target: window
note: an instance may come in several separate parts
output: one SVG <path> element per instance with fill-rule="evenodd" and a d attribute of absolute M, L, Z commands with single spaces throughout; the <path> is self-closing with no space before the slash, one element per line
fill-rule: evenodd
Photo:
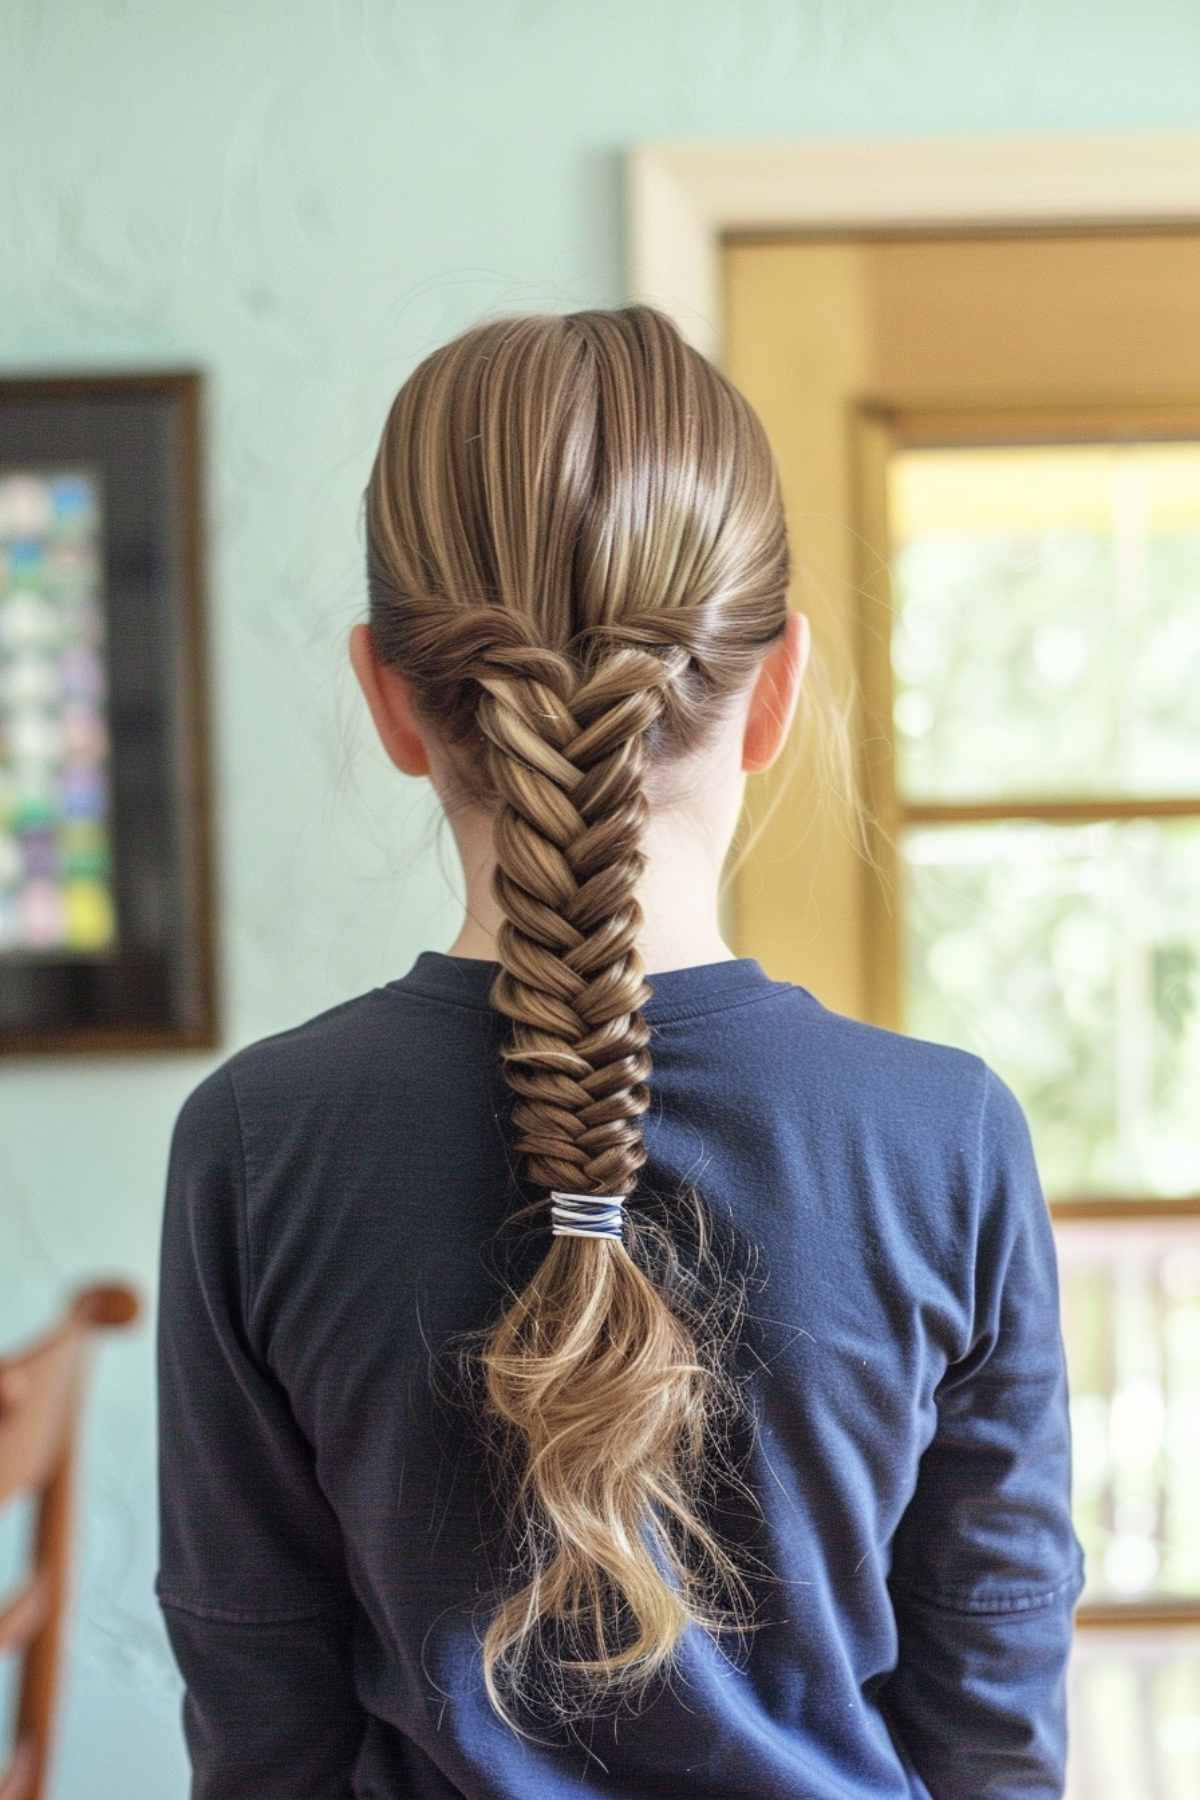
<path fill-rule="evenodd" d="M 1195 1100 L 1200 1093 L 1200 443 L 1112 443 L 898 448 L 888 462 L 888 517 L 894 608 L 891 642 L 895 782 L 903 810 L 903 983 L 905 1026 L 923 1036 L 971 1043 L 998 1060 L 1027 1103 L 1048 1187 L 1059 1193 L 1184 1194 L 1197 1184 Z"/>
<path fill-rule="evenodd" d="M 879 847 L 886 877 L 870 915 L 868 960 L 878 1003 L 901 1030 L 978 1050 L 1010 1081 L 1026 1108 L 1057 1230 L 1072 1397 L 1076 1522 L 1090 1565 L 1075 1665 L 1078 1793 L 1132 1793 L 1130 1770 L 1182 1795 L 1195 1773 L 1200 1705 L 1200 890 L 1200 418 L 1191 437 L 1152 438 L 1136 415 L 863 415 L 860 438 L 863 516 L 886 559 L 864 582 L 862 646 L 870 795 L 890 840 Z"/>
<path fill-rule="evenodd" d="M 882 826 L 868 864 L 852 822 L 815 803 L 812 781 L 757 783 L 733 905 L 738 946 L 850 1016 L 978 1050 L 1017 1091 L 1028 1113 L 1058 1239 L 1075 1430 L 1075 1509 L 1090 1565 L 1073 1662 L 1071 1800 L 1177 1800 L 1200 1791 L 1200 1506 L 1200 446 L 1200 233 L 1191 225 L 996 228 L 966 220 L 950 229 L 747 231 L 723 246 L 727 368 L 762 416 L 779 459 L 795 559 L 795 595 L 839 691 L 857 694 L 856 731 L 871 805 Z"/>

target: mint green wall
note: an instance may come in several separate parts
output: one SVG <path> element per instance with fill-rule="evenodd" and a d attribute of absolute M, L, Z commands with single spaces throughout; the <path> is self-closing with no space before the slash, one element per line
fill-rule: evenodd
<path fill-rule="evenodd" d="M 618 304 L 622 299 L 621 157 L 629 144 L 650 138 L 1200 126 L 1200 15 L 1193 0 L 827 0 L 428 0 L 406 5 L 362 0 L 4 0 L 0 27 L 0 367 L 200 364 L 210 372 L 211 621 L 224 1053 L 404 970 L 419 946 L 445 947 L 457 922 L 424 795 L 393 776 L 365 731 L 344 657 L 345 633 L 360 609 L 359 495 L 388 399 L 416 358 L 485 310 Z M 106 1270 L 132 1276 L 152 1303 L 165 1153 L 175 1111 L 212 1059 L 188 1056 L 9 1062 L 0 1091 L 0 1342 L 10 1344 L 42 1322 L 74 1281 Z M 86 1432 L 76 1591 L 54 1800 L 184 1796 L 187 1776 L 178 1727 L 179 1689 L 150 1592 L 155 1552 L 152 1304 L 140 1331 L 99 1349 Z M 0 1580 L 17 1554 L 9 1529 Z"/>

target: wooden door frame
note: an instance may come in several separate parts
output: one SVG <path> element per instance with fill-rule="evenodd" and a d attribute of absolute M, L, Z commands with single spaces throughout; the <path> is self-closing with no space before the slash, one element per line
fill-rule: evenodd
<path fill-rule="evenodd" d="M 647 142 L 633 146 L 625 159 L 626 285 L 630 298 L 663 307 L 695 346 L 721 366 L 725 353 L 721 269 L 722 244 L 730 235 L 928 230 L 1180 225 L 1200 225 L 1200 133 L 1145 131 L 1125 134 L 1003 134 L 932 137 L 819 137 L 737 142 Z"/>

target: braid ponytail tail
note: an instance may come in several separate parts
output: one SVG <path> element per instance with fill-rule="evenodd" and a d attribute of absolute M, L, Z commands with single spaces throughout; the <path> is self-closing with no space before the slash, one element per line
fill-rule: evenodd
<path fill-rule="evenodd" d="M 481 1337 L 485 1403 L 513 1461 L 512 1518 L 523 1586 L 501 1598 L 483 1637 L 484 1678 L 490 1701 L 513 1729 L 527 1736 L 503 1700 L 534 1695 L 527 1673 L 536 1647 L 555 1640 L 538 1685 L 560 1720 L 595 1715 L 601 1701 L 638 1692 L 674 1661 L 685 1628 L 745 1631 L 750 1592 L 732 1558 L 697 1512 L 696 1499 L 719 1465 L 749 1503 L 755 1497 L 721 1455 L 714 1427 L 737 1412 L 741 1397 L 725 1370 L 724 1348 L 738 1321 L 728 1315 L 729 1286 L 711 1298 L 678 1253 L 675 1236 L 638 1207 L 625 1206 L 622 1237 L 554 1236 L 539 1271 Z M 634 1195 L 645 1155 L 640 1124 L 649 1104 L 649 1031 L 642 1010 L 649 994 L 636 944 L 642 917 L 635 890 L 644 865 L 646 735 L 661 711 L 671 658 L 621 646 L 588 669 L 541 647 L 507 645 L 481 655 L 474 669 L 493 785 L 498 794 L 495 892 L 503 914 L 492 1002 L 511 1024 L 503 1055 L 519 1152 L 531 1183 L 574 1195 Z M 687 1189 L 702 1265 L 709 1234 L 699 1198 Z M 582 1705 L 569 1697 L 574 1677 L 585 1684 Z"/>

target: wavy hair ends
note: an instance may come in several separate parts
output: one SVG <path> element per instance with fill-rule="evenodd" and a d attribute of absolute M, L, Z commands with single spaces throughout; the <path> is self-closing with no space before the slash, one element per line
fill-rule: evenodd
<path fill-rule="evenodd" d="M 637 894 L 652 781 L 702 742 L 726 703 L 742 690 L 785 627 L 790 564 L 778 474 L 762 425 L 746 400 L 658 309 L 637 305 L 610 311 L 511 315 L 475 325 L 425 358 L 394 397 L 365 493 L 370 627 L 379 656 L 407 676 L 417 705 L 451 747 L 472 797 L 492 811 L 500 925 L 492 1002 L 507 1023 L 502 1053 L 522 1174 L 535 1188 L 627 1196 L 623 1239 L 553 1236 L 538 1272 L 485 1330 L 470 1333 L 484 1406 L 501 1448 L 520 1577 L 499 1600 L 482 1640 L 485 1686 L 497 1713 L 526 1736 L 508 1703 L 549 1695 L 558 1720 L 593 1714 L 608 1699 L 630 1701 L 674 1661 L 685 1629 L 748 1631 L 751 1593 L 737 1559 L 705 1523 L 703 1497 L 726 1483 L 755 1504 L 725 1448 L 743 1399 L 728 1356 L 745 1294 L 714 1256 L 703 1201 L 686 1187 L 669 1219 L 638 1186 L 652 1074 Z"/>

